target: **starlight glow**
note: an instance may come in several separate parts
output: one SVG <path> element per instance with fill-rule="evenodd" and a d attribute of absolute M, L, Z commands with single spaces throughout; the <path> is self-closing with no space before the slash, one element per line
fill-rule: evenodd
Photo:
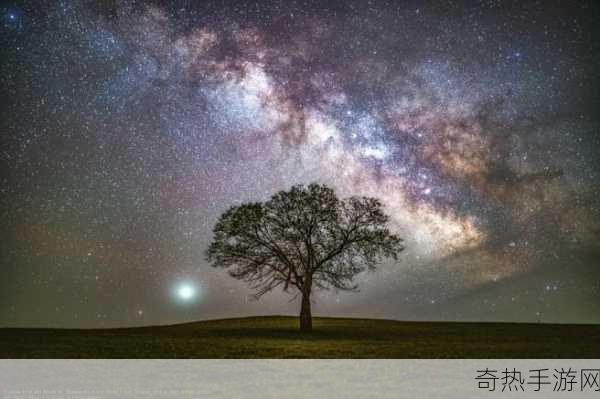
<path fill-rule="evenodd" d="M 191 285 L 186 283 L 181 285 L 177 288 L 177 294 L 180 299 L 184 301 L 189 301 L 193 299 L 196 295 L 196 289 Z"/>

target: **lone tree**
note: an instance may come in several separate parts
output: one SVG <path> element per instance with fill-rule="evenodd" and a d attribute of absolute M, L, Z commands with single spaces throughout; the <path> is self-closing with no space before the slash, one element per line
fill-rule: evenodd
<path fill-rule="evenodd" d="M 214 238 L 206 253 L 207 259 L 215 267 L 228 268 L 230 276 L 247 282 L 257 291 L 256 298 L 282 285 L 285 292 L 291 289 L 302 296 L 300 316 L 300 330 L 307 331 L 312 330 L 311 295 L 313 289 L 357 290 L 357 285 L 353 282 L 355 276 L 366 269 L 374 270 L 377 263 L 387 256 L 397 260 L 397 254 L 404 249 L 401 239 L 388 231 L 387 224 L 389 217 L 382 211 L 379 199 L 364 197 L 351 197 L 340 201 L 332 188 L 314 183 L 306 187 L 302 185 L 293 186 L 289 191 L 280 191 L 265 202 L 247 203 L 230 208 L 221 215 L 213 230 Z"/>

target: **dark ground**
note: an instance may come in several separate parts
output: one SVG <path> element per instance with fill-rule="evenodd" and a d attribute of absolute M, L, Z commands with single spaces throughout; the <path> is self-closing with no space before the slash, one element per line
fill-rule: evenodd
<path fill-rule="evenodd" d="M 404 322 L 384 320 L 336 318 L 314 318 L 314 332 L 302 335 L 297 329 L 297 318 L 274 316 L 217 320 L 169 326 L 97 330 L 37 329 L 0 329 L 0 358 L 7 358 L 600 358 L 600 325 L 569 325 L 490 323 Z"/>

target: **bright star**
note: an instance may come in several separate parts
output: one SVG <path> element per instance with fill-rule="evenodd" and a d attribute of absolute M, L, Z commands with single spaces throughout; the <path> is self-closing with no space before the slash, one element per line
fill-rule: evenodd
<path fill-rule="evenodd" d="M 189 284 L 183 284 L 178 287 L 177 292 L 178 297 L 184 301 L 188 301 L 194 298 L 196 294 L 196 291 L 194 287 Z"/>

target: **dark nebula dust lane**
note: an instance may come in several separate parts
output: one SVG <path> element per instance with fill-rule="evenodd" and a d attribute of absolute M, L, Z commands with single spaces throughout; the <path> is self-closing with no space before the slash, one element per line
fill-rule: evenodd
<path fill-rule="evenodd" d="M 254 302 L 245 286 L 207 265 L 203 255 L 218 215 L 231 205 L 265 199 L 278 190 L 317 181 L 333 186 L 340 196 L 365 195 L 380 197 L 392 219 L 392 227 L 407 243 L 400 262 L 382 264 L 377 271 L 359 276 L 359 293 L 318 292 L 313 309 L 317 315 L 340 315 L 417 320 L 485 320 L 600 323 L 600 31 L 600 5 L 593 2 L 407 1 L 290 1 L 246 2 L 25 1 L 1 3 L 1 149 L 0 326 L 92 327 L 155 324 L 244 315 L 297 313 L 298 301 L 276 292 Z"/>

